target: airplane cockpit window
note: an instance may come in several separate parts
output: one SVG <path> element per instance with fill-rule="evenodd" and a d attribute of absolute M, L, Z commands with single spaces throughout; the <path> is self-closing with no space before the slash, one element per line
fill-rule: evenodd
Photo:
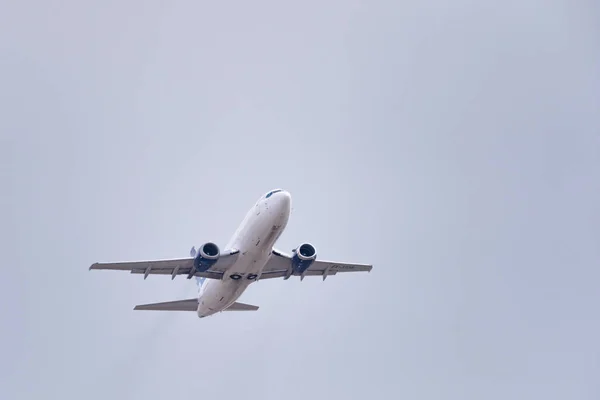
<path fill-rule="evenodd" d="M 266 199 L 267 198 L 271 197 L 274 193 L 280 192 L 283 190 L 274 190 L 270 192 L 266 195 Z"/>

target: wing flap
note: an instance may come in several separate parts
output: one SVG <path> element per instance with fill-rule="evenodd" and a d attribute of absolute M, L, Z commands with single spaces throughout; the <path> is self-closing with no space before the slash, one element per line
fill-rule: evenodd
<path fill-rule="evenodd" d="M 142 261 L 119 262 L 101 263 L 95 263 L 90 266 L 88 270 L 112 270 L 129 271 L 133 274 L 144 274 L 144 279 L 149 275 L 171 275 L 172 279 L 178 275 L 189 275 L 193 267 L 194 258 L 183 258 L 179 259 L 150 260 Z M 202 272 L 196 271 L 194 276 L 212 279 L 221 279 L 225 271 L 235 263 L 240 252 L 236 250 L 221 255 L 218 260 L 208 271 Z"/>
<path fill-rule="evenodd" d="M 272 255 L 259 279 L 267 279 L 294 276 L 322 276 L 324 281 L 328 275 L 329 276 L 344 272 L 370 272 L 374 266 L 368 264 L 351 263 L 321 260 L 316 260 L 311 264 L 309 268 L 302 273 L 293 270 L 292 265 L 291 256 L 278 251 L 273 251 Z"/>
<path fill-rule="evenodd" d="M 90 266 L 89 270 L 120 270 L 129 271 L 133 269 L 140 269 L 144 270 L 150 267 L 155 270 L 172 269 L 176 267 L 183 269 L 187 268 L 189 270 L 193 265 L 193 258 L 185 258 L 181 259 L 148 260 L 144 261 L 119 262 L 105 263 L 95 263 Z"/>

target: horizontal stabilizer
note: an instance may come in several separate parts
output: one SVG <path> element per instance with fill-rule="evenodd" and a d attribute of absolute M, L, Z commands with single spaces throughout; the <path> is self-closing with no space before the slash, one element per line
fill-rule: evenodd
<path fill-rule="evenodd" d="M 182 300 L 176 301 L 157 303 L 141 305 L 134 306 L 134 310 L 144 310 L 167 311 L 197 311 L 198 305 L 198 301 L 196 297 L 192 299 Z"/>
<path fill-rule="evenodd" d="M 247 304 L 243 303 L 235 302 L 233 304 L 224 310 L 225 311 L 255 311 L 259 309 L 259 307 L 257 306 Z"/>

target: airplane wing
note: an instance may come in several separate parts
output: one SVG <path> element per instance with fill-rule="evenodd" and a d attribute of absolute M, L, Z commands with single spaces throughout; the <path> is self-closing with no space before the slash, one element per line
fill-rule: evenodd
<path fill-rule="evenodd" d="M 283 278 L 287 279 L 291 276 L 300 276 L 302 280 L 306 276 L 322 276 L 323 280 L 332 275 L 343 272 L 358 272 L 363 271 L 370 272 L 373 266 L 369 264 L 362 264 L 330 261 L 316 260 L 302 273 L 294 270 L 292 264 L 292 256 L 273 249 L 272 255 L 266 265 L 259 279 Z"/>
<path fill-rule="evenodd" d="M 189 275 L 192 270 L 194 258 L 193 257 L 178 259 L 154 260 L 125 262 L 99 263 L 95 263 L 90 266 L 89 270 L 113 270 L 128 271 L 133 274 L 143 274 L 145 279 L 150 275 L 154 274 L 163 275 L 171 275 L 172 280 L 178 275 Z M 204 272 L 196 271 L 193 276 L 202 277 L 212 279 L 221 279 L 225 271 L 236 262 L 239 251 L 235 250 L 221 255 L 216 263 L 208 270 Z"/>

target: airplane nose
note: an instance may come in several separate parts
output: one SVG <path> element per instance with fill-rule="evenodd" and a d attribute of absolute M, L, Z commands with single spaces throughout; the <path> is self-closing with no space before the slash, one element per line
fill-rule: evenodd
<path fill-rule="evenodd" d="M 289 192 L 285 191 L 281 191 L 276 194 L 277 201 L 278 205 L 278 208 L 280 208 L 281 212 L 288 213 L 291 208 L 291 196 Z"/>

